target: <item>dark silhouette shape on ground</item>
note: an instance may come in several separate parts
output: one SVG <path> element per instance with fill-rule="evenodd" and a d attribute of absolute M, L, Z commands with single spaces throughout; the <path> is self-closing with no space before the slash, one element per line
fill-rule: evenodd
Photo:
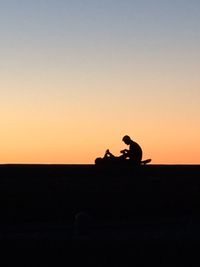
<path fill-rule="evenodd" d="M 103 158 L 98 158 L 95 160 L 95 164 L 100 164 L 104 163 L 113 164 L 117 163 L 118 164 L 126 164 L 137 165 L 137 166 L 142 164 L 144 165 L 152 161 L 149 159 L 142 161 L 142 153 L 143 155 L 142 149 L 139 144 L 134 141 L 127 135 L 125 135 L 122 140 L 126 145 L 129 145 L 129 149 L 124 149 L 119 152 L 123 154 L 119 156 L 115 156 L 107 149 Z"/>

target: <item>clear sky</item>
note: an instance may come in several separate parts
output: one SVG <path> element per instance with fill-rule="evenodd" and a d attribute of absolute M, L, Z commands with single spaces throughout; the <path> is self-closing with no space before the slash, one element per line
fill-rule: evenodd
<path fill-rule="evenodd" d="M 104 154 L 107 147 L 116 155 L 125 146 L 121 140 L 124 134 L 128 134 L 143 147 L 144 158 L 152 158 L 153 163 L 200 163 L 200 0 L 53 0 L 6 0 L 0 2 L 0 112 L 1 116 L 0 147 L 0 163 L 93 163 L 95 158 Z"/>

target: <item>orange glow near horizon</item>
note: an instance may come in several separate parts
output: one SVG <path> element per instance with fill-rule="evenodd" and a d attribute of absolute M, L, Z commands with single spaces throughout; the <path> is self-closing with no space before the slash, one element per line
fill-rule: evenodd
<path fill-rule="evenodd" d="M 28 93 L 24 93 L 24 98 L 19 100 L 19 96 L 3 96 L 6 98 L 4 104 L 0 107 L 1 113 L 6 115 L 1 120 L 1 146 L 0 163 L 62 163 L 67 164 L 90 163 L 94 163 L 95 158 L 103 155 L 108 147 L 115 155 L 119 155 L 119 151 L 126 146 L 121 139 L 126 134 L 130 135 L 132 139 L 139 143 L 143 149 L 143 159 L 152 158 L 152 163 L 163 164 L 200 164 L 200 144 L 199 139 L 200 127 L 198 123 L 200 114 L 198 111 L 198 93 L 192 97 L 192 103 L 187 104 L 187 98 L 182 95 L 183 100 L 179 104 L 180 98 L 175 91 L 172 101 L 172 96 L 163 95 L 159 92 L 145 96 L 145 87 L 144 82 L 136 85 L 141 89 L 137 93 L 137 99 L 131 90 L 125 93 L 121 89 L 122 85 L 114 85 L 116 93 L 115 94 L 105 91 L 94 94 L 92 90 L 99 85 L 93 83 L 89 84 L 87 88 L 82 88 L 84 93 L 80 96 L 73 96 L 73 90 L 70 95 L 63 93 L 61 97 L 57 92 L 46 97 L 38 93 L 32 94 L 30 98 Z M 74 92 L 81 89 L 74 83 Z M 190 104 L 190 109 L 186 106 Z"/>
<path fill-rule="evenodd" d="M 10 126 L 10 129 L 2 138 L 0 163 L 38 163 L 75 164 L 84 163 L 82 164 L 94 163 L 95 158 L 103 155 L 108 147 L 115 155 L 119 155 L 119 151 L 127 146 L 121 140 L 124 134 L 128 134 L 143 147 L 143 158 L 152 158 L 152 163 L 159 164 L 200 164 L 199 154 L 200 148 L 196 142 L 198 136 L 193 135 L 193 141 L 191 138 L 190 131 L 186 132 L 167 133 L 161 129 L 156 132 L 151 129 L 135 127 L 140 130 L 136 131 L 130 127 L 125 132 L 121 129 L 117 129 L 117 124 L 115 127 L 104 124 L 101 121 L 98 129 L 98 123 L 90 123 L 93 127 L 88 131 L 89 125 L 85 124 L 86 128 L 78 128 L 78 126 L 70 128 L 62 125 L 55 127 L 56 124 L 52 122 L 52 125 L 30 125 L 25 124 L 23 128 L 16 130 L 15 125 Z M 179 135 L 178 139 L 176 135 Z M 191 129 L 191 134 L 193 133 Z"/>

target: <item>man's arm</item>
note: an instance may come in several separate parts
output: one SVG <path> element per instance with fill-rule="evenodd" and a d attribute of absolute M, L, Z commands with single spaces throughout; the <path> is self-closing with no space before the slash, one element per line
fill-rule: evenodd
<path fill-rule="evenodd" d="M 129 153 L 129 150 L 127 149 L 123 149 L 125 150 L 121 150 L 120 153 L 125 154 Z"/>

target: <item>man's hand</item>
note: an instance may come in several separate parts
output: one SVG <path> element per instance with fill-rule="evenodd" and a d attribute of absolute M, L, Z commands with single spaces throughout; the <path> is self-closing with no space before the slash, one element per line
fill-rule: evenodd
<path fill-rule="evenodd" d="M 122 150 L 121 149 L 120 153 L 124 154 L 128 153 L 128 150 L 126 149 Z"/>

